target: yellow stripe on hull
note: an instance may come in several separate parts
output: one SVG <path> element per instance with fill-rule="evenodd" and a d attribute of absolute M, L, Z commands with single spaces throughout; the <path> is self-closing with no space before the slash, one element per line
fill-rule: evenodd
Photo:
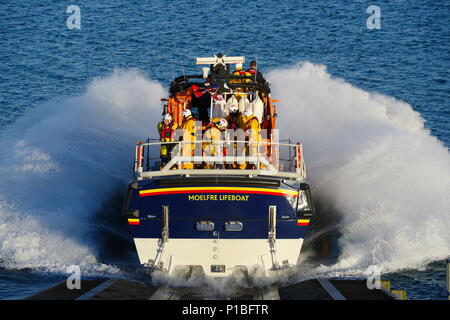
<path fill-rule="evenodd" d="M 151 195 L 152 193 L 171 192 L 175 192 L 180 191 L 188 193 L 189 191 L 196 192 L 203 191 L 206 193 L 209 191 L 223 191 L 224 193 L 229 192 L 266 192 L 277 193 L 281 195 L 290 195 L 294 196 L 298 195 L 298 191 L 289 190 L 283 189 L 261 188 L 236 187 L 235 187 L 180 187 L 176 188 L 167 188 L 153 189 L 138 191 L 141 196 L 147 195 Z"/>

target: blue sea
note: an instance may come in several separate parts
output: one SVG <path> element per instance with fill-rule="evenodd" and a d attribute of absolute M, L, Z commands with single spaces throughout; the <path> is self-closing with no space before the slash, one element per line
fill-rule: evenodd
<path fill-rule="evenodd" d="M 442 0 L 383 1 L 244 1 L 90 1 L 10 0 L 0 4 L 0 299 L 21 299 L 68 277 L 67 266 L 79 265 L 84 278 L 113 277 L 150 282 L 148 272 L 140 267 L 124 220 L 120 214 L 124 191 L 131 176 L 131 165 L 135 141 L 156 136 L 156 123 L 161 117 L 161 98 L 168 96 L 167 88 L 172 78 L 184 74 L 201 74 L 194 58 L 211 56 L 219 52 L 258 61 L 258 66 L 272 86 L 272 96 L 280 100 L 278 111 L 281 136 L 300 140 L 304 146 L 308 175 L 319 214 L 306 244 L 303 262 L 290 276 L 292 283 L 316 275 L 344 278 L 361 278 L 375 265 L 395 289 L 405 289 L 409 299 L 446 299 L 445 261 L 450 255 L 450 87 L 449 83 L 450 63 L 450 2 Z M 196 279 L 184 285 L 198 284 L 213 290 L 224 290 L 210 281 Z M 74 11 L 68 10 L 71 4 L 80 8 L 79 28 L 74 27 Z M 379 7 L 379 19 L 374 19 L 375 12 L 367 9 L 372 5 Z"/>

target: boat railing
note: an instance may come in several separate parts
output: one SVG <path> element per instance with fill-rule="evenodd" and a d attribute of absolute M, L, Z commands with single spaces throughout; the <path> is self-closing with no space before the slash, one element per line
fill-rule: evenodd
<path fill-rule="evenodd" d="M 301 143 L 291 143 L 264 141 L 230 140 L 202 140 L 167 142 L 158 141 L 149 142 L 156 139 L 148 139 L 146 143 L 139 141 L 136 146 L 134 165 L 135 178 L 139 180 L 163 176 L 180 175 L 188 176 L 203 175 L 275 176 L 289 179 L 302 181 L 306 180 L 306 169 L 303 157 L 303 147 Z M 161 148 L 165 148 L 167 154 L 171 154 L 163 163 L 160 154 Z"/>

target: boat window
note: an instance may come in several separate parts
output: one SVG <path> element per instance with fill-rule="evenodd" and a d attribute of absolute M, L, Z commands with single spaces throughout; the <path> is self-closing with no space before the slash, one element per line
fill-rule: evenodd
<path fill-rule="evenodd" d="M 196 230 L 199 231 L 213 231 L 214 229 L 214 223 L 210 221 L 198 221 L 196 224 Z"/>
<path fill-rule="evenodd" d="M 224 227 L 225 231 L 242 231 L 243 227 L 243 224 L 241 222 L 237 221 L 229 221 L 224 224 Z"/>
<path fill-rule="evenodd" d="M 128 189 L 124 206 L 122 210 L 124 215 L 128 216 L 129 217 L 139 217 L 139 208 L 138 201 L 139 201 L 137 197 L 138 193 L 133 191 L 138 188 L 136 183 L 131 183 L 133 184 L 130 184 Z"/>
<path fill-rule="evenodd" d="M 298 200 L 297 207 L 298 212 L 311 211 L 311 207 L 307 196 L 306 190 L 299 190 Z"/>

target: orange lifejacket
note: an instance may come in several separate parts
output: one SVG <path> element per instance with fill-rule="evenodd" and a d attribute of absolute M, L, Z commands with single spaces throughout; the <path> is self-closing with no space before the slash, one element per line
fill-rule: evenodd
<path fill-rule="evenodd" d="M 246 71 L 253 75 L 254 75 L 258 72 L 257 71 L 255 68 L 252 67 Z"/>
<path fill-rule="evenodd" d="M 251 74 L 250 74 L 242 68 L 240 69 L 238 69 L 233 72 L 232 75 L 237 76 L 251 76 Z M 251 81 L 248 79 L 232 79 L 231 78 L 230 83 L 247 83 Z"/>
<path fill-rule="evenodd" d="M 177 128 L 177 124 L 173 121 L 169 123 L 169 125 L 162 124 L 162 129 L 161 127 L 160 135 L 161 141 L 169 142 L 172 141 L 175 130 Z"/>

